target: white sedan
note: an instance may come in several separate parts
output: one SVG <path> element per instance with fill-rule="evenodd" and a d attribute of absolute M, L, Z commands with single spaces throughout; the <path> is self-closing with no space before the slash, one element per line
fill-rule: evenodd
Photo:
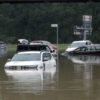
<path fill-rule="evenodd" d="M 51 53 L 43 51 L 28 51 L 26 52 L 20 52 L 14 55 L 12 59 L 10 60 L 5 64 L 5 68 L 12 69 L 26 69 L 30 68 L 38 70 L 40 69 L 41 70 L 45 70 L 45 69 L 47 65 L 49 69 L 47 70 L 50 71 L 51 67 L 55 67 L 56 65 L 56 61 L 52 55 Z"/>

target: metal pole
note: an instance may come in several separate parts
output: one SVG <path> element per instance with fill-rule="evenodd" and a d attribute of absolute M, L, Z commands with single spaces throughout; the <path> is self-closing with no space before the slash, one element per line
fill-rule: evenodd
<path fill-rule="evenodd" d="M 58 42 L 59 44 L 58 37 L 58 27 L 60 26 L 57 26 L 57 68 L 56 66 L 57 70 L 56 68 L 57 74 L 56 78 L 57 76 L 57 90 L 59 86 L 59 51 Z"/>
<path fill-rule="evenodd" d="M 86 28 L 86 23 L 84 21 L 84 40 L 86 40 L 86 30 L 85 32 Z"/>
<path fill-rule="evenodd" d="M 58 26 L 57 29 L 57 60 L 58 58 L 58 50 L 59 52 L 58 43 Z"/>
<path fill-rule="evenodd" d="M 57 44 L 56 42 L 57 46 L 57 64 L 56 68 L 57 76 L 56 74 L 57 80 L 57 86 L 58 88 L 58 83 L 59 75 L 58 77 L 59 73 L 58 74 L 59 70 L 59 57 L 58 50 L 59 52 L 58 41 L 58 24 L 51 24 L 51 27 L 56 27 L 56 32 L 57 30 L 56 36 L 57 34 L 57 41 L 56 39 Z"/>
<path fill-rule="evenodd" d="M 86 33 L 84 28 L 84 40 L 86 40 Z"/>
<path fill-rule="evenodd" d="M 58 25 L 57 27 L 57 74 L 59 71 L 59 53 L 58 40 Z"/>

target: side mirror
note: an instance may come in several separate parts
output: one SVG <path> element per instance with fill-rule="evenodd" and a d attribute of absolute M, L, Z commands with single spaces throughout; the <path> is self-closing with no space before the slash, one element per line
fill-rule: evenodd
<path fill-rule="evenodd" d="M 55 50 L 51 50 L 51 54 L 53 52 L 55 52 Z"/>
<path fill-rule="evenodd" d="M 12 61 L 11 60 L 10 57 L 7 61 L 8 62 Z"/>

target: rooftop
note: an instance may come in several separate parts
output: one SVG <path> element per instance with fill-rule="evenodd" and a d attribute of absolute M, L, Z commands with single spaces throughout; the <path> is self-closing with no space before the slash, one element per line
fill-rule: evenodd
<path fill-rule="evenodd" d="M 71 43 L 81 43 L 88 42 L 92 42 L 89 40 L 82 40 L 80 41 L 74 41 Z"/>

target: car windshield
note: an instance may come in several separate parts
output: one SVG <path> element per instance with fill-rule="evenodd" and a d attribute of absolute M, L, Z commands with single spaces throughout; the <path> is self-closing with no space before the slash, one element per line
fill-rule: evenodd
<path fill-rule="evenodd" d="M 73 48 L 74 47 L 78 47 L 86 45 L 83 43 L 72 43 L 70 47 L 72 47 Z"/>
<path fill-rule="evenodd" d="M 41 54 L 39 53 L 27 53 L 23 54 L 16 54 L 12 59 L 12 61 L 40 61 L 41 59 Z"/>

